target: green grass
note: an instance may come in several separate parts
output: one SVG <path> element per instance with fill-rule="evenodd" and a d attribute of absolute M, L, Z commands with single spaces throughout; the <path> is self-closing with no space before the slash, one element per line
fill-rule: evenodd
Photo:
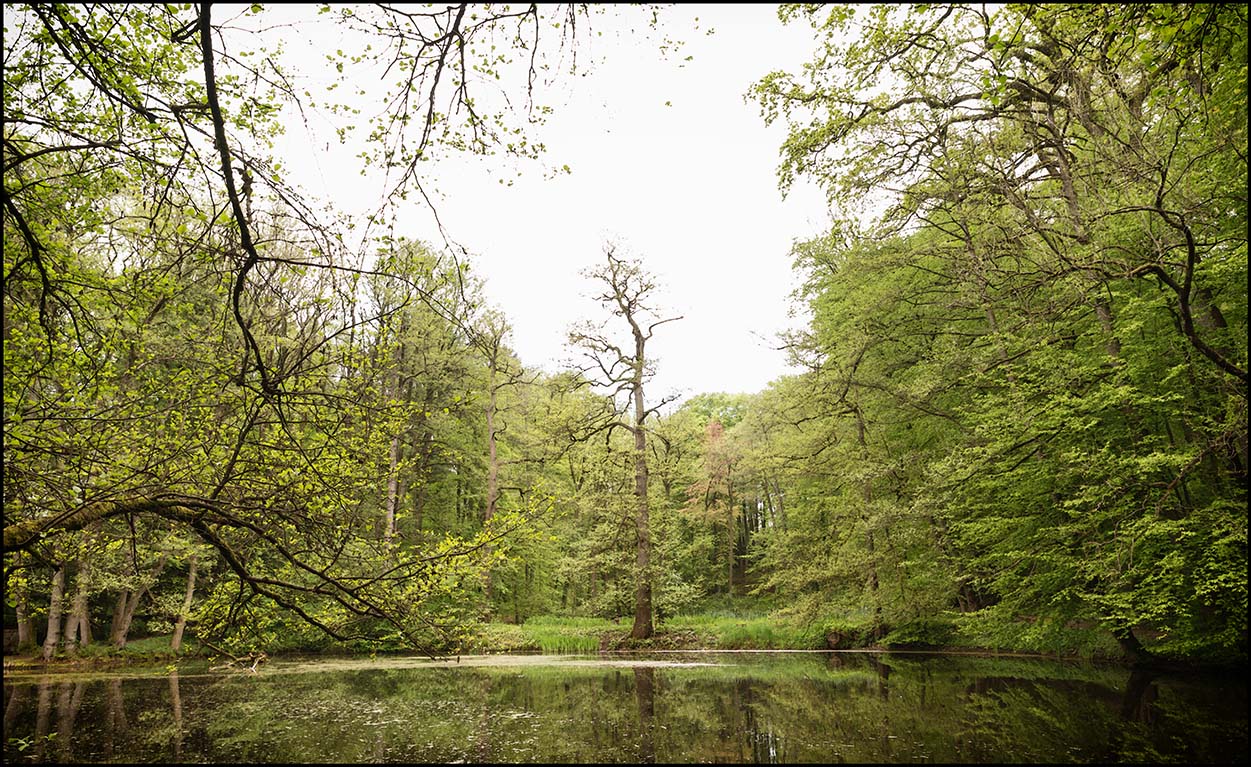
<path fill-rule="evenodd" d="M 650 640 L 634 641 L 628 639 L 631 623 L 590 617 L 535 616 L 520 625 L 493 623 L 481 627 L 472 651 L 494 652 L 593 653 L 603 649 L 825 649 L 825 627 L 768 614 L 768 605 L 755 601 L 743 600 L 739 603 L 709 600 L 698 613 L 668 617 L 656 625 L 656 636 Z"/>
<path fill-rule="evenodd" d="M 552 654 L 593 653 L 603 649 L 631 648 L 635 649 L 813 649 L 824 646 L 824 635 L 808 626 L 759 614 L 746 617 L 732 610 L 718 607 L 709 612 L 670 617 L 656 627 L 656 637 L 639 642 L 628 640 L 630 625 L 627 621 L 616 622 L 600 618 L 545 616 L 533 617 L 521 625 L 492 623 L 482 627 L 472 648 L 476 652 L 539 652 Z"/>
<path fill-rule="evenodd" d="M 719 612 L 677 616 L 665 620 L 661 631 L 691 630 L 707 642 L 710 649 L 817 649 L 818 645 L 816 636 L 810 627 L 782 619 L 765 616 L 745 617 Z"/>
<path fill-rule="evenodd" d="M 777 611 L 779 607 L 774 596 L 743 595 L 729 596 L 725 594 L 716 594 L 705 597 L 689 608 L 684 616 L 713 616 L 743 618 L 765 617 Z"/>
<path fill-rule="evenodd" d="M 82 648 L 79 654 L 84 657 L 93 657 L 116 655 L 130 655 L 172 657 L 193 653 L 198 649 L 194 641 L 184 638 L 182 649 L 176 654 L 171 648 L 172 635 L 159 635 L 129 641 L 119 651 L 106 641 L 102 642 L 97 642 Z"/>
<path fill-rule="evenodd" d="M 917 647 L 1050 653 L 1088 657 L 1118 657 L 1118 647 L 1108 634 L 1094 629 L 1057 628 L 1043 633 L 1041 625 L 987 621 L 976 616 L 946 616 L 939 620 L 900 625 L 875 643 L 869 615 L 849 614 L 806 621 L 782 611 L 769 614 L 768 605 L 755 600 L 709 600 L 695 613 L 668 617 L 656 624 L 656 635 L 648 640 L 629 640 L 630 621 L 588 617 L 534 616 L 521 625 L 498 623 L 480 625 L 463 653 L 489 653 L 594 654 L 604 649 L 659 650 L 771 650 L 852 649 L 876 645 L 900 648 Z M 138 661 L 165 661 L 198 653 L 196 641 L 188 638 L 179 654 L 170 649 L 170 634 L 132 640 L 119 651 L 106 642 L 97 642 L 79 651 L 77 659 L 85 662 Z M 351 647 L 330 642 L 327 646 L 266 648 L 270 652 L 324 650 L 361 654 L 378 651 L 410 651 L 404 646 Z M 38 663 L 38 649 L 24 655 Z M 63 652 L 56 657 L 63 661 L 76 659 Z"/>
<path fill-rule="evenodd" d="M 128 641 L 124 648 L 118 649 L 106 640 L 97 641 L 72 653 L 63 649 L 58 651 L 54 657 L 54 661 L 59 663 L 66 662 L 72 663 L 81 662 L 90 664 L 115 661 L 135 662 L 165 660 L 172 660 L 197 653 L 198 647 L 194 640 L 184 638 L 182 650 L 176 653 L 170 647 L 172 635 L 166 634 Z M 12 663 L 20 665 L 33 664 L 42 664 L 42 648 L 36 647 L 13 656 L 6 656 L 6 664 Z"/>
<path fill-rule="evenodd" d="M 598 652 L 607 634 L 611 642 L 617 635 L 626 633 L 629 628 L 602 618 L 537 616 L 520 625 L 494 623 L 483 626 L 473 646 L 474 650 L 494 652 L 539 652 L 553 654 L 576 654 Z"/>

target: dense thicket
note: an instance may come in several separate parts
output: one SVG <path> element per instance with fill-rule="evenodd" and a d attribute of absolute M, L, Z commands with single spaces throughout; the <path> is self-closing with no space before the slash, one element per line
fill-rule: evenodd
<path fill-rule="evenodd" d="M 771 73 L 751 88 L 767 120 L 787 123 L 780 179 L 812 178 L 826 189 L 838 221 L 825 236 L 796 244 L 797 306 L 811 319 L 786 342 L 800 370 L 756 394 L 697 394 L 675 409 L 643 386 L 653 364 L 641 345 L 664 321 L 611 275 L 647 276 L 612 250 L 589 282 L 609 313 L 570 334 L 593 366 L 550 376 L 527 368 L 508 349 L 508 320 L 486 307 L 467 265 L 426 244 L 377 233 L 348 248 L 349 225 L 305 204 L 267 153 L 278 107 L 292 97 L 281 78 L 224 51 L 192 8 L 30 6 L 7 14 L 4 138 L 4 494 L 7 619 L 49 654 L 94 640 L 175 629 L 223 647 L 404 646 L 451 652 L 481 619 L 521 621 L 544 612 L 634 619 L 636 631 L 713 599 L 753 596 L 829 638 L 1069 649 L 1114 636 L 1126 653 L 1245 658 L 1247 602 L 1247 218 L 1246 7 L 1048 4 L 981 9 L 958 6 L 785 6 L 783 20 L 811 22 L 820 54 L 801 74 Z M 392 204 L 422 187 L 421 161 L 437 150 L 530 153 L 513 123 L 475 112 L 463 88 L 509 64 L 492 52 L 451 87 L 437 75 L 454 40 L 468 51 L 549 27 L 538 10 L 452 8 L 423 16 L 381 8 L 342 22 L 416 45 L 391 111 L 377 120 L 370 165 L 386 169 Z M 395 224 L 396 206 L 369 223 Z"/>
<path fill-rule="evenodd" d="M 845 598 L 871 612 L 878 630 L 932 619 L 950 609 L 980 620 L 989 641 L 1040 640 L 1067 627 L 1097 625 L 1137 652 L 1139 628 L 1183 651 L 1246 651 L 1247 268 L 1246 9 L 1226 6 L 1042 5 L 983 10 L 944 6 L 786 9 L 783 15 L 809 19 L 827 44 L 801 78 L 775 72 L 754 88 L 768 119 L 785 118 L 792 128 L 783 152 L 782 179 L 810 174 L 850 216 L 853 202 L 872 196 L 882 214 L 870 225 L 844 225 L 796 250 L 813 321 L 795 346 L 811 370 L 792 383 L 789 452 L 797 460 L 791 520 L 805 513 L 808 525 L 772 542 L 767 556 L 776 587 Z"/>
<path fill-rule="evenodd" d="M 137 608 L 156 620 L 179 621 L 193 603 L 200 637 L 270 644 L 310 625 L 339 641 L 385 639 L 434 650 L 454 647 L 475 605 L 460 592 L 481 589 L 481 567 L 506 551 L 499 541 L 526 524 L 518 509 L 544 507 L 540 498 L 484 510 L 481 477 L 487 443 L 498 479 L 497 434 L 481 422 L 485 388 L 493 407 L 521 409 L 528 399 L 498 390 L 521 369 L 499 345 L 506 330 L 485 311 L 475 283 L 448 249 L 437 251 L 390 234 L 410 192 L 424 193 L 422 160 L 452 151 L 533 156 L 522 130 L 545 113 L 531 98 L 524 110 L 479 116 L 474 98 L 501 77 L 535 95 L 536 37 L 562 39 L 584 9 L 456 6 L 412 13 L 386 7 L 319 11 L 385 42 L 381 53 L 331 56 L 344 78 L 372 63 L 389 64 L 390 105 L 374 118 L 364 166 L 382 166 L 384 205 L 365 222 L 346 221 L 303 200 L 272 153 L 284 108 L 344 117 L 340 138 L 366 121 L 332 95 L 296 91 L 279 58 L 237 48 L 231 35 L 268 13 L 258 5 L 216 14 L 213 6 L 43 5 L 6 7 L 4 105 L 4 487 L 6 592 L 24 644 L 36 641 L 35 618 L 46 619 L 45 654 L 90 639 L 90 628 L 116 598 L 111 639 L 122 645 Z M 497 45 L 515 46 L 525 37 L 528 55 L 514 59 L 496 54 Z"/>

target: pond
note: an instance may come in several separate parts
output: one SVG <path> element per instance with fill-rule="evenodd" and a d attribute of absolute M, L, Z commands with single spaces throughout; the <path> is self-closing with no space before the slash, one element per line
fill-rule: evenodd
<path fill-rule="evenodd" d="M 917 654 L 762 653 L 678 653 L 602 656 L 480 656 L 437 662 L 416 658 L 274 660 L 255 673 L 210 672 L 205 664 L 120 673 L 5 674 L 5 762 L 458 762 L 983 762 L 1245 762 L 1248 756 L 1246 684 L 1236 675 L 1153 675 L 1117 667 L 1029 659 Z"/>

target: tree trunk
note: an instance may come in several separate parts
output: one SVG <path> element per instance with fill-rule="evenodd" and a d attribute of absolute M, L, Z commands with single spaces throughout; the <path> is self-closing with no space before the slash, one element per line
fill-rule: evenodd
<path fill-rule="evenodd" d="M 63 638 L 67 655 L 76 656 L 78 648 L 77 643 L 77 638 L 79 622 L 79 615 L 77 611 L 77 596 L 71 604 L 64 621 Z"/>
<path fill-rule="evenodd" d="M 139 602 L 146 589 L 141 588 L 136 590 L 123 592 L 120 604 L 120 613 L 115 611 L 115 621 L 110 641 L 116 649 L 124 649 L 127 639 L 127 635 Z"/>
<path fill-rule="evenodd" d="M 129 590 L 120 588 L 110 626 L 109 639 L 110 644 L 116 644 L 119 630 L 128 605 Z"/>
<path fill-rule="evenodd" d="M 50 660 L 60 642 L 62 626 L 62 607 L 64 591 L 65 568 L 62 564 L 57 570 L 52 580 L 48 617 L 47 633 L 43 647 L 42 657 L 45 662 Z"/>
<path fill-rule="evenodd" d="M 113 633 L 111 639 L 115 648 L 120 649 L 124 648 L 127 640 L 127 635 L 140 600 L 150 587 L 146 583 L 128 594 L 123 591 L 124 607 L 120 604 L 122 611 L 120 616 L 115 612 Z M 153 582 L 164 568 L 168 557 L 168 554 L 162 554 L 159 559 L 154 569 L 145 581 Z"/>
<path fill-rule="evenodd" d="M 635 639 L 651 638 L 653 631 L 651 540 L 648 503 L 648 470 L 645 420 L 649 412 L 644 405 L 644 384 L 648 374 L 644 347 L 658 325 L 681 319 L 677 316 L 652 322 L 644 329 L 639 322 L 640 313 L 651 313 L 644 300 L 656 286 L 651 277 L 642 270 L 639 262 L 627 262 L 615 257 L 611 244 L 607 249 L 607 265 L 586 274 L 604 283 L 605 291 L 597 298 L 615 314 L 629 322 L 634 343 L 634 354 L 630 357 L 616 345 L 602 337 L 598 329 L 572 331 L 569 338 L 573 344 L 582 348 L 605 378 L 599 382 L 619 393 L 628 393 L 633 405 L 632 425 L 617 419 L 612 423 L 632 433 L 635 441 L 634 449 L 636 510 L 636 541 L 634 621 L 630 636 Z"/>
<path fill-rule="evenodd" d="M 1106 349 L 1107 355 L 1115 359 L 1119 357 L 1121 350 L 1121 344 L 1115 333 L 1111 309 L 1106 300 L 1100 299 L 1095 302 L 1096 315 L 1107 338 Z"/>
<path fill-rule="evenodd" d="M 33 649 L 37 643 L 37 635 L 29 603 L 29 594 L 27 585 L 24 581 L 18 588 L 17 593 L 16 613 L 17 617 L 18 641 L 18 651 L 22 652 Z"/>
<path fill-rule="evenodd" d="M 397 467 L 399 455 L 400 436 L 398 432 L 392 439 L 390 448 L 388 481 L 385 507 L 384 540 L 389 544 L 393 542 L 395 534 L 396 508 L 398 496 L 398 476 Z"/>
<path fill-rule="evenodd" d="M 787 519 L 785 509 L 785 495 L 778 480 L 773 479 L 774 495 L 776 499 L 777 515 L 781 529 L 785 532 L 787 529 Z"/>
<path fill-rule="evenodd" d="M 1118 643 L 1127 660 L 1135 664 L 1141 663 L 1153 659 L 1152 655 L 1141 643 L 1133 632 L 1132 628 L 1127 626 L 1118 626 L 1111 631 Z"/>
<path fill-rule="evenodd" d="M 1227 322 L 1213 297 L 1211 289 L 1206 287 L 1195 290 L 1192 304 L 1195 310 L 1195 322 L 1202 328 L 1206 330 L 1216 330 L 1228 328 Z M 1224 349 L 1217 349 L 1224 352 Z"/>
<path fill-rule="evenodd" d="M 643 425 L 646 413 L 644 406 L 643 387 L 643 339 L 636 329 L 636 363 L 633 390 L 635 417 L 634 435 L 635 439 L 635 490 L 637 502 L 636 515 L 636 591 L 634 623 L 631 633 L 631 638 L 642 639 L 651 637 L 654 632 L 652 617 L 652 592 L 650 559 L 651 547 L 648 501 L 648 469 L 646 459 L 646 435 Z"/>
<path fill-rule="evenodd" d="M 189 559 L 189 571 L 184 601 L 175 623 L 173 635 L 171 642 L 171 649 L 177 654 L 181 649 L 183 634 L 193 601 L 196 577 L 197 557 L 193 553 Z"/>
<path fill-rule="evenodd" d="M 391 442 L 389 460 L 389 467 L 383 536 L 386 543 L 393 544 L 396 534 L 396 521 L 398 506 L 404 494 L 403 484 L 400 480 L 398 468 L 402 447 L 402 437 L 406 430 L 402 428 L 394 436 Z M 389 387 L 393 392 L 391 396 L 400 401 L 407 401 L 411 398 L 412 386 L 412 379 L 404 380 L 403 373 L 406 369 L 405 361 L 407 346 L 406 340 L 409 328 L 409 317 L 405 313 L 401 318 L 400 333 L 394 368 L 395 373 Z"/>
<path fill-rule="evenodd" d="M 80 549 L 75 579 L 75 594 L 70 613 L 69 623 L 65 632 L 65 640 L 72 653 L 90 644 L 91 639 L 88 592 L 91 564 L 89 548 L 98 526 L 89 530 Z"/>
<path fill-rule="evenodd" d="M 414 502 L 414 511 L 413 526 L 417 536 L 421 535 L 425 507 L 428 499 L 428 493 L 430 474 L 429 465 L 433 450 L 433 432 L 428 432 L 421 437 L 421 446 L 419 450 L 419 463 L 417 468 L 418 476 L 421 480 L 417 487 Z"/>

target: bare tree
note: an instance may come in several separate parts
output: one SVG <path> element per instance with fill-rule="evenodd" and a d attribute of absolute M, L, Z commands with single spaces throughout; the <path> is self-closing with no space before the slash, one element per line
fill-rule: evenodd
<path fill-rule="evenodd" d="M 605 328 L 606 323 L 580 323 L 570 331 L 569 341 L 589 363 L 580 370 L 598 385 L 608 389 L 614 405 L 613 417 L 599 426 L 610 436 L 613 429 L 620 427 L 632 433 L 634 440 L 636 515 L 636 575 L 635 616 L 631 636 L 638 640 L 653 635 L 652 606 L 651 540 L 649 524 L 648 489 L 648 467 L 646 455 L 646 419 L 673 398 L 665 398 L 650 408 L 645 405 L 644 385 L 654 374 L 645 353 L 645 347 L 659 325 L 680 319 L 676 317 L 654 320 L 657 314 L 651 303 L 656 283 L 637 261 L 618 258 L 611 243 L 606 249 L 606 263 L 583 273 L 601 288 L 594 297 L 615 316 L 624 319 L 630 327 L 632 346 L 618 343 Z"/>

